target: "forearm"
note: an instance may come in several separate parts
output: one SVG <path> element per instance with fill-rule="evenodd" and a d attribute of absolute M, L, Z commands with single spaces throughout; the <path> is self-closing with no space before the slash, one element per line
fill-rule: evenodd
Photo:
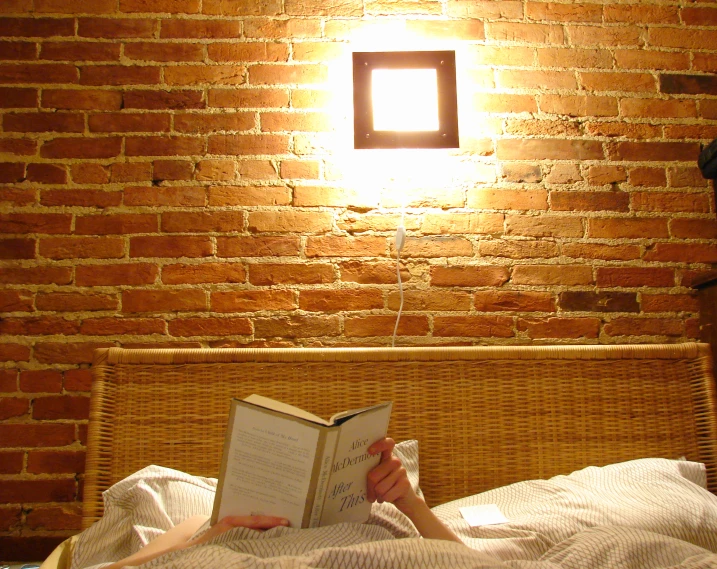
<path fill-rule="evenodd" d="M 447 540 L 463 543 L 461 539 L 436 516 L 430 509 L 424 500 L 420 498 L 416 498 L 409 507 L 406 507 L 403 511 L 412 522 L 423 538 Z"/>

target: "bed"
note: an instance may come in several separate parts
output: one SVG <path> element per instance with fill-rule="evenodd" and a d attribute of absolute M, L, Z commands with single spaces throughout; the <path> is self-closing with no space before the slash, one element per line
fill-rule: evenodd
<path fill-rule="evenodd" d="M 95 353 L 83 505 L 83 527 L 97 526 L 105 511 L 104 492 L 151 464 L 209 481 L 218 472 L 230 399 L 260 393 L 326 417 L 342 410 L 387 400 L 394 401 L 389 435 L 411 448 L 406 458 L 412 479 L 438 514 L 469 546 L 419 539 L 397 521 L 386 518 L 376 534 L 365 528 L 357 540 L 342 542 L 333 529 L 297 530 L 278 528 L 255 540 L 244 534 L 234 537 L 246 545 L 225 548 L 217 543 L 209 565 L 319 567 L 417 567 L 421 566 L 561 568 L 574 567 L 717 567 L 717 401 L 709 345 L 694 343 L 665 345 L 258 349 L 100 349 Z M 495 504 L 507 515 L 508 523 L 469 527 L 459 507 Z M 60 546 L 44 567 L 69 567 L 76 538 Z M 198 552 L 192 557 L 166 559 L 167 567 L 196 566 Z M 317 532 L 308 547 L 305 532 Z M 275 554 L 265 548 L 275 542 Z"/>

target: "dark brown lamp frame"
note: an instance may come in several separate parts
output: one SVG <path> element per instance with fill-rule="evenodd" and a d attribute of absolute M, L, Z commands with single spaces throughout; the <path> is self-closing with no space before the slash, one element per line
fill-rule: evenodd
<path fill-rule="evenodd" d="M 404 52 L 353 52 L 354 136 L 354 149 L 422 148 L 459 148 L 455 51 L 406 51 Z M 414 131 L 410 132 L 388 131 L 377 131 L 373 129 L 372 86 L 372 69 L 426 69 L 434 68 L 437 74 L 438 92 L 438 111 L 439 127 L 437 131 Z"/>

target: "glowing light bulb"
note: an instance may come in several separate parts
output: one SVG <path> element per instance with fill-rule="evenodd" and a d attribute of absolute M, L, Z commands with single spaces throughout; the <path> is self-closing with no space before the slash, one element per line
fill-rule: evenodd
<path fill-rule="evenodd" d="M 401 131 L 406 132 L 437 131 L 439 127 L 438 102 L 438 82 L 436 69 L 379 69 L 372 70 L 373 129 L 377 131 Z"/>

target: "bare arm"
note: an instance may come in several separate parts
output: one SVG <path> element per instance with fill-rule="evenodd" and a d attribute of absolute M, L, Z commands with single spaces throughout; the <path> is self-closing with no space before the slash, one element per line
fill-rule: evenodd
<path fill-rule="evenodd" d="M 381 461 L 378 466 L 371 470 L 368 475 L 367 498 L 372 502 L 391 502 L 412 521 L 419 533 L 425 538 L 439 539 L 455 541 L 462 543 L 459 537 L 439 520 L 427 505 L 425 501 L 415 493 L 408 479 L 406 471 L 399 458 L 392 454 L 395 443 L 391 438 L 384 438 L 372 444 L 367 451 L 371 454 L 381 453 Z"/>
<path fill-rule="evenodd" d="M 255 529 L 268 529 L 278 526 L 288 526 L 289 523 L 287 519 L 268 516 L 229 516 L 224 518 L 201 535 L 193 540 L 189 538 L 206 522 L 208 516 L 197 515 L 186 519 L 152 541 L 135 553 L 106 567 L 105 569 L 120 569 L 126 566 L 133 566 L 140 565 L 164 554 L 183 549 L 206 542 L 226 531 L 235 527 L 245 527 Z"/>

